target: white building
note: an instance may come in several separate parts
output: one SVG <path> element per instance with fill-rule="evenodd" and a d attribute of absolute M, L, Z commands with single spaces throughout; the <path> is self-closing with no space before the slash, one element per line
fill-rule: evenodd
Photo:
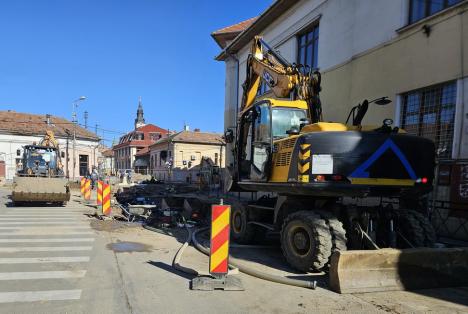
<path fill-rule="evenodd" d="M 73 123 L 65 119 L 49 115 L 40 115 L 24 113 L 20 113 L 11 111 L 0 111 L 0 160 L 5 161 L 5 179 L 10 182 L 15 175 L 17 167 L 21 160 L 23 151 L 23 146 L 38 143 L 43 137 L 48 129 L 53 131 L 60 147 L 65 174 L 71 179 L 85 175 L 93 166 L 97 166 L 100 155 L 98 148 L 99 142 L 99 138 L 93 133 L 79 126 L 74 127 Z M 73 135 L 75 129 L 76 135 L 76 142 L 73 146 Z M 75 151 L 75 159 L 72 158 Z M 75 165 L 73 165 L 73 160 L 75 160 Z"/>
<path fill-rule="evenodd" d="M 246 62 L 254 36 L 260 35 L 289 62 L 305 64 L 319 69 L 322 74 L 322 86 L 321 99 L 325 121 L 344 122 L 351 108 L 364 100 L 387 96 L 394 102 L 386 106 L 371 106 L 363 122 L 380 126 L 384 118 L 392 118 L 395 125 L 403 128 L 409 133 L 430 138 L 435 142 L 439 160 L 437 196 L 438 201 L 455 203 L 456 208 L 468 208 L 468 0 L 277 0 L 258 17 L 215 31 L 212 35 L 222 49 L 216 60 L 225 62 L 226 68 L 225 88 L 225 128 L 235 128 L 236 118 L 242 95 L 242 84 L 245 80 Z M 231 145 L 227 146 L 227 164 L 232 164 Z M 268 96 L 268 89 L 260 88 L 259 97 Z M 464 237 L 468 238 L 468 225 L 458 230 L 467 230 Z"/>

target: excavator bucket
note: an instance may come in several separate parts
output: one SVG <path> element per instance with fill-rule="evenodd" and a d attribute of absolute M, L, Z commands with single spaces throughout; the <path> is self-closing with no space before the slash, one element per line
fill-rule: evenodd
<path fill-rule="evenodd" d="M 12 197 L 11 198 L 14 203 L 27 203 L 31 202 L 52 203 L 64 203 L 70 200 L 70 192 L 68 182 L 65 178 L 30 177 L 20 177 L 18 176 L 14 178 Z"/>
<path fill-rule="evenodd" d="M 395 249 L 363 250 L 336 252 L 332 255 L 330 269 L 330 286 L 332 290 L 341 293 L 359 293 L 398 290 L 410 290 L 430 288 L 468 286 L 468 248 L 416 248 L 400 250 Z"/>

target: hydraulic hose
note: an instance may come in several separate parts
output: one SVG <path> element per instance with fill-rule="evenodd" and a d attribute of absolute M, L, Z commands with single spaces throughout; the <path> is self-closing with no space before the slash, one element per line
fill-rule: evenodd
<path fill-rule="evenodd" d="M 177 252 L 173 260 L 172 265 L 175 269 L 191 275 L 197 276 L 200 275 L 199 272 L 193 269 L 180 265 L 180 261 L 185 250 L 189 245 L 191 241 L 192 237 L 192 230 L 184 224 L 188 233 L 186 240 Z"/>
<path fill-rule="evenodd" d="M 238 268 L 242 272 L 255 277 L 266 280 L 278 283 L 283 284 L 305 288 L 311 289 L 315 289 L 317 284 L 315 280 L 313 281 L 306 281 L 288 278 L 269 274 L 255 269 L 251 267 L 245 265 L 241 262 L 235 258 L 229 255 L 229 261 L 232 266 Z M 197 249 L 206 255 L 209 255 L 209 250 L 198 242 L 196 238 L 197 234 L 201 232 L 205 231 L 209 228 L 203 228 L 195 230 L 192 234 L 191 240 Z"/>

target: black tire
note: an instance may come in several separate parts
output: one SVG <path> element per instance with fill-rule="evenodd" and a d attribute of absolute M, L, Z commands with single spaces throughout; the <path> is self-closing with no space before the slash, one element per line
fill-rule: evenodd
<path fill-rule="evenodd" d="M 398 219 L 398 232 L 402 233 L 397 235 L 399 248 L 408 248 L 412 246 L 417 247 L 433 247 L 435 240 L 435 232 L 432 226 L 427 218 L 421 214 L 413 210 L 407 210 L 399 212 Z M 410 245 L 406 242 L 408 241 L 412 244 Z M 405 239 L 401 238 L 403 234 L 403 236 Z"/>
<path fill-rule="evenodd" d="M 255 226 L 251 224 L 248 224 L 249 220 L 249 216 L 248 209 L 243 206 L 236 206 L 232 208 L 231 219 L 231 238 L 236 242 L 240 244 L 250 244 L 255 236 Z"/>
<path fill-rule="evenodd" d="M 333 213 L 325 211 L 319 211 L 318 213 L 322 219 L 324 219 L 329 228 L 330 233 L 332 238 L 332 253 L 336 251 L 347 251 L 347 241 L 346 232 L 343 226 L 343 224 Z"/>
<path fill-rule="evenodd" d="M 331 254 L 332 246 L 332 238 L 327 223 L 317 215 L 310 211 L 299 211 L 288 216 L 284 221 L 281 232 L 281 245 L 283 253 L 288 263 L 295 269 L 305 272 L 312 270 L 320 270 L 326 265 Z"/>

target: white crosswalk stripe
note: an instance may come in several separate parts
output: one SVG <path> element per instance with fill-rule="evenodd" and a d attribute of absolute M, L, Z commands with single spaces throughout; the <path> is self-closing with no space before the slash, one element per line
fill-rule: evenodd
<path fill-rule="evenodd" d="M 0 280 L 23 280 L 44 279 L 48 279 L 71 278 L 81 278 L 86 274 L 86 270 L 77 270 L 75 271 L 49 271 L 27 272 L 8 272 L 0 273 Z"/>
<path fill-rule="evenodd" d="M 93 238 L 9 238 L 11 239 L 0 238 L 0 243 L 50 243 L 71 242 L 93 242 L 96 240 Z"/>
<path fill-rule="evenodd" d="M 0 292 L 0 303 L 23 302 L 46 301 L 74 300 L 81 299 L 81 290 L 52 290 L 48 291 L 29 291 L 7 292 Z"/>
<path fill-rule="evenodd" d="M 74 206 L 56 210 L 49 208 L 0 208 L 0 283 L 0 304 L 13 303 L 35 302 L 39 305 L 51 301 L 80 300 L 83 291 L 77 288 L 77 283 L 85 277 L 87 272 L 86 268 L 90 265 L 95 233 L 90 226 L 87 218 L 84 214 L 84 209 Z"/>
<path fill-rule="evenodd" d="M 39 230 L 22 231 L 12 230 L 14 231 L 4 232 L 0 232 L 0 236 L 31 236 L 38 235 L 42 236 L 47 235 L 91 235 L 95 233 L 91 231 L 76 231 L 54 230 L 45 230 L 37 231 Z"/>
<path fill-rule="evenodd" d="M 80 246 L 66 247 L 59 246 L 55 247 L 0 247 L 0 253 L 7 253 L 28 252 L 46 252 L 67 251 L 87 251 L 92 250 L 92 246 Z"/>
<path fill-rule="evenodd" d="M 89 262 L 90 258 L 89 256 L 73 256 L 71 257 L 43 257 L 21 258 L 0 258 L 0 264 L 25 264 L 56 263 L 74 263 Z"/>

